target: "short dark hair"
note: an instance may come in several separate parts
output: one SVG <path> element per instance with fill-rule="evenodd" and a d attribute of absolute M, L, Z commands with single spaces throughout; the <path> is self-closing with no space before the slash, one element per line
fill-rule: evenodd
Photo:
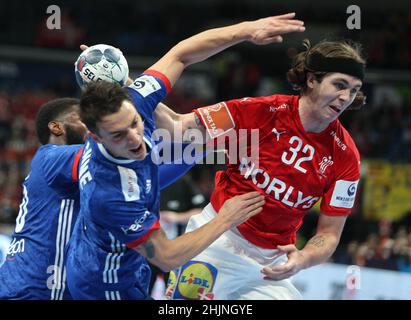
<path fill-rule="evenodd" d="M 131 98 L 128 94 L 119 84 L 111 83 L 104 81 L 97 82 L 93 82 L 87 85 L 81 96 L 80 105 L 80 117 L 82 121 L 92 133 L 97 133 L 97 123 L 105 116 L 118 112 L 123 101 L 127 100 L 131 102 Z"/>
<path fill-rule="evenodd" d="M 42 145 L 49 143 L 50 135 L 50 131 L 48 127 L 49 122 L 57 120 L 57 118 L 63 115 L 72 111 L 74 106 L 78 106 L 80 102 L 80 99 L 70 98 L 66 97 L 52 100 L 42 105 L 37 114 L 35 122 L 37 135 L 40 142 Z"/>

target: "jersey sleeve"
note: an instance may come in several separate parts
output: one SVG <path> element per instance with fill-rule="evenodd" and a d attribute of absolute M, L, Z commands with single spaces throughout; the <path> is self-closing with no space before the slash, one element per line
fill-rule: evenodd
<path fill-rule="evenodd" d="M 146 70 L 145 72 L 135 79 L 133 83 L 129 86 L 126 89 L 130 95 L 135 106 L 140 114 L 146 119 L 151 118 L 154 111 L 158 103 L 162 101 L 171 89 L 171 85 L 169 80 L 166 76 L 159 72 L 154 70 Z"/>
<path fill-rule="evenodd" d="M 137 203 L 134 201 L 128 202 L 121 200 L 113 200 L 107 201 L 94 201 L 94 210 L 98 210 L 102 216 L 105 216 L 105 220 L 101 222 L 105 224 L 104 229 L 108 230 L 114 237 L 124 243 L 128 248 L 132 248 L 136 247 L 145 241 L 153 231 L 160 229 L 160 226 L 157 213 L 148 210 L 144 203 L 139 201 Z"/>
<path fill-rule="evenodd" d="M 223 136 L 228 135 L 232 132 L 242 129 L 261 129 L 263 124 L 272 116 L 272 113 L 270 114 L 265 106 L 267 102 L 262 98 L 247 98 L 237 99 L 218 103 L 214 105 L 202 107 L 193 110 L 205 128 L 210 138 L 213 139 Z"/>
<path fill-rule="evenodd" d="M 77 189 L 78 173 L 78 166 L 81 154 L 83 149 L 83 145 L 73 145 L 69 146 L 53 146 L 48 150 L 47 150 L 42 158 L 42 165 L 45 181 L 49 186 L 58 192 L 60 191 L 64 192 L 69 188 Z"/>
<path fill-rule="evenodd" d="M 336 179 L 332 182 L 330 186 L 326 191 L 321 202 L 321 213 L 330 216 L 344 216 L 350 214 L 354 205 L 360 177 L 360 159 L 358 154 L 346 161 L 350 164 L 344 168 L 336 175 Z"/>

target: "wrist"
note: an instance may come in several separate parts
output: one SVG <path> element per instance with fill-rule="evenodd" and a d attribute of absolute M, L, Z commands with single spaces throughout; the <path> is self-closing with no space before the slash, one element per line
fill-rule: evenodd
<path fill-rule="evenodd" d="M 245 22 L 238 23 L 238 24 L 234 26 L 237 28 L 235 35 L 236 40 L 246 41 L 250 41 L 252 38 L 252 33 L 250 29 L 250 23 L 249 21 L 245 21 Z"/>

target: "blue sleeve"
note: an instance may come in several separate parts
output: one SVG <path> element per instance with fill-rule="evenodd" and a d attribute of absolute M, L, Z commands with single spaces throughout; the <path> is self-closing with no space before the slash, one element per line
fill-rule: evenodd
<path fill-rule="evenodd" d="M 153 113 L 158 103 L 162 101 L 170 90 L 170 83 L 166 76 L 158 72 L 150 70 L 147 70 L 141 75 L 137 78 L 134 81 L 130 86 L 126 87 L 127 92 L 129 93 L 134 104 L 137 110 L 142 116 L 145 119 L 149 119 L 153 118 Z"/>
<path fill-rule="evenodd" d="M 43 157 L 41 158 L 43 171 L 45 180 L 48 185 L 57 191 L 66 189 L 74 184 L 77 185 L 77 167 L 79 158 L 83 145 L 72 145 L 68 146 L 64 145 L 51 145 L 46 147 Z"/>
<path fill-rule="evenodd" d="M 209 153 L 206 151 L 195 153 L 191 152 L 190 159 L 185 159 L 182 157 L 176 156 L 176 153 L 172 151 L 171 154 L 171 163 L 163 163 L 159 165 L 159 180 L 160 190 L 161 190 L 167 187 L 183 176 L 185 174 L 195 165 L 205 157 Z M 181 156 L 189 148 L 190 144 L 179 144 L 182 151 Z M 175 147 L 178 147 L 178 144 L 174 143 L 170 143 L 171 150 L 175 150 Z"/>
<path fill-rule="evenodd" d="M 105 221 L 106 227 L 113 235 L 128 247 L 131 248 L 135 247 L 142 243 L 148 238 L 152 231 L 160 229 L 160 226 L 157 214 L 148 210 L 146 206 L 134 202 L 114 201 L 109 201 L 109 203 L 105 202 L 105 207 L 99 209 L 106 211 L 106 217 L 111 217 L 111 221 Z"/>

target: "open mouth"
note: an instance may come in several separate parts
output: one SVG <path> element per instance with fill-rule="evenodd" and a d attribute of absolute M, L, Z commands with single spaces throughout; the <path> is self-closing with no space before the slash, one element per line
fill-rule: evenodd
<path fill-rule="evenodd" d="M 340 109 L 335 106 L 330 105 L 329 107 L 334 111 L 337 113 L 340 113 L 342 111 Z"/>
<path fill-rule="evenodd" d="M 140 144 L 140 146 L 136 148 L 130 149 L 128 150 L 135 155 L 139 154 L 142 150 L 143 144 Z"/>

